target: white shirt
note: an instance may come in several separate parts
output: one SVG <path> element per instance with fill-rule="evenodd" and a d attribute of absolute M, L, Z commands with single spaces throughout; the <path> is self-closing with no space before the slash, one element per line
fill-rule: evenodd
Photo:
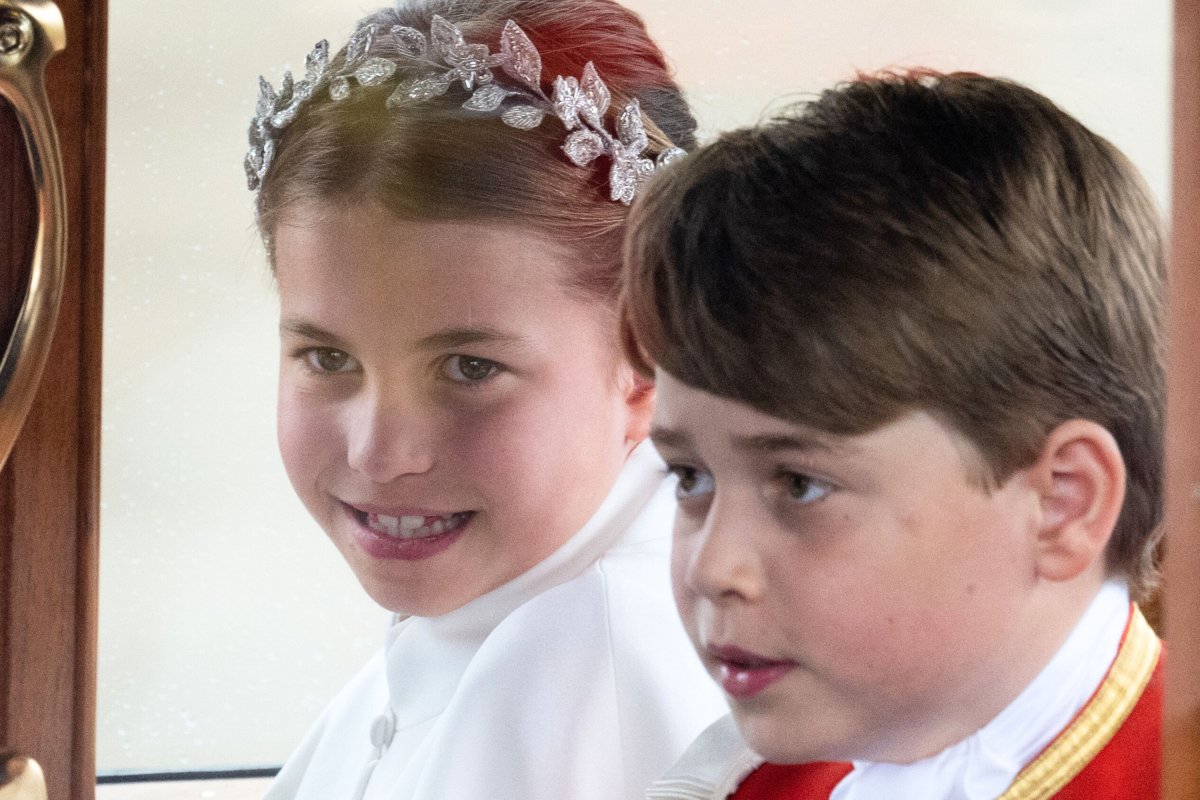
<path fill-rule="evenodd" d="M 555 553 L 518 578 L 444 616 L 403 618 L 389 630 L 385 647 L 333 701 L 267 792 L 266 800 L 475 800 L 611 800 L 642 798 L 645 786 L 668 767 L 704 727 L 727 710 L 724 700 L 696 657 L 678 619 L 670 590 L 667 558 L 675 503 L 657 455 L 647 443 L 634 450 L 610 494 L 590 521 Z"/>
<path fill-rule="evenodd" d="M 929 758 L 908 765 L 860 761 L 832 792 L 831 800 L 994 800 L 1010 786 L 1018 774 L 1070 723 L 1100 685 L 1116 657 L 1129 615 L 1129 592 L 1122 581 L 1106 581 L 1057 652 L 1022 693 L 979 731 Z M 646 793 L 649 800 L 724 800 L 748 774 L 763 763 L 740 736 L 730 716 L 711 725 L 669 773 Z"/>

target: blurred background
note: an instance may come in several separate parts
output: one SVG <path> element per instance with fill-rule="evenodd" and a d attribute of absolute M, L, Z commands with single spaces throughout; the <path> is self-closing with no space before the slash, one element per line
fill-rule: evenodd
<path fill-rule="evenodd" d="M 343 562 L 294 497 L 282 470 L 274 439 L 277 307 L 272 283 L 253 226 L 252 201 L 241 166 L 260 73 L 277 85 L 285 69 L 303 73 L 303 58 L 318 38 L 343 43 L 356 20 L 375 6 L 314 0 L 185 3 L 160 0 L 110 0 L 107 275 L 105 291 L 98 764 L 102 775 L 278 766 L 336 690 L 381 643 L 388 615 L 368 600 Z M 862 71 L 917 65 L 1004 75 L 1037 88 L 1122 148 L 1140 168 L 1162 204 L 1169 195 L 1169 89 L 1171 10 L 1168 0 L 864 0 L 825 3 L 779 0 L 629 0 L 668 54 L 700 120 L 704 140 L 723 129 L 752 124 L 771 111 Z"/>

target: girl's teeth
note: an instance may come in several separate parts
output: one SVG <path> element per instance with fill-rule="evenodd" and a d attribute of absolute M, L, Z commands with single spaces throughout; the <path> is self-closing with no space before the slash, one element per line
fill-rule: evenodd
<path fill-rule="evenodd" d="M 397 538 L 418 538 L 441 534 L 454 528 L 465 516 L 461 513 L 454 513 L 438 518 L 425 517 L 417 515 L 393 516 L 374 514 L 367 514 L 367 523 L 370 530 Z"/>

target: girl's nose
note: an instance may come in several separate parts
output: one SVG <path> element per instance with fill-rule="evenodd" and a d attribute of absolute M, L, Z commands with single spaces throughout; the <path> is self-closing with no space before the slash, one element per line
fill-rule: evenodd
<path fill-rule="evenodd" d="M 749 515 L 739 513 L 728 503 L 722 503 L 718 496 L 714 501 L 700 530 L 676 539 L 675 546 L 684 548 L 685 559 L 683 577 L 686 588 L 714 602 L 755 601 L 762 596 L 764 585 L 763 563 L 755 547 L 755 538 L 751 526 L 756 524 Z"/>
<path fill-rule="evenodd" d="M 346 410 L 347 456 L 349 466 L 375 483 L 384 484 L 404 476 L 428 472 L 434 464 L 431 424 L 417 407 L 409 407 L 397 400 L 375 394 L 365 394 L 359 401 L 349 405 Z"/>

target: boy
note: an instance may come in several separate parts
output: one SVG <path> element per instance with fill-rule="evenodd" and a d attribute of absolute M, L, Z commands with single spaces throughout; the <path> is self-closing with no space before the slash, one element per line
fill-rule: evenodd
<path fill-rule="evenodd" d="M 1156 211 L 1134 169 L 1116 149 L 1035 92 L 1010 82 L 973 75 L 920 72 L 864 78 L 827 92 L 786 120 L 724 136 L 654 182 L 637 212 L 628 246 L 624 312 L 626 345 L 659 379 L 653 440 L 679 480 L 673 572 L 676 600 L 696 649 L 731 701 L 733 716 L 707 730 L 670 775 L 650 788 L 649 798 L 832 798 L 837 799 L 1158 798 L 1161 645 L 1134 604 L 1152 585 L 1162 477 L 1162 297 L 1165 258 Z"/>

